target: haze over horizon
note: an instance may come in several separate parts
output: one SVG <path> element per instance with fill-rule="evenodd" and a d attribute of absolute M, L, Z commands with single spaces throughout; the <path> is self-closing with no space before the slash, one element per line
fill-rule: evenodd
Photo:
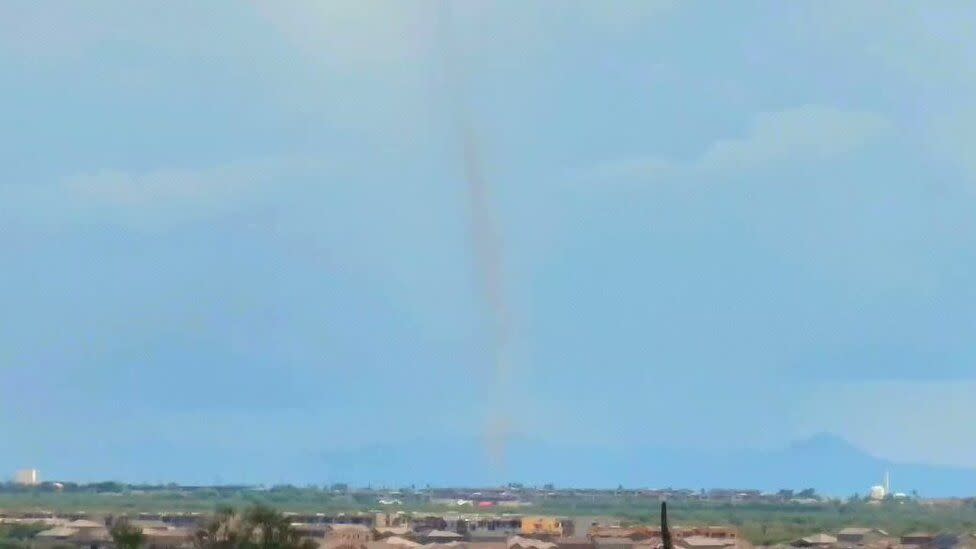
<path fill-rule="evenodd" d="M 282 447 L 269 455 L 246 455 L 214 448 L 203 454 L 178 456 L 166 470 L 184 471 L 182 477 L 161 477 L 157 468 L 100 460 L 97 449 L 77 455 L 74 466 L 51 477 L 39 472 L 44 482 L 102 483 L 109 481 L 138 485 L 227 486 L 328 486 L 339 482 L 355 488 L 394 489 L 413 486 L 441 488 L 502 486 L 514 482 L 531 487 L 553 485 L 560 489 L 689 489 L 693 491 L 719 489 L 754 489 L 773 494 L 783 489 L 813 489 L 822 497 L 846 499 L 853 493 L 863 496 L 887 474 L 892 481 L 892 493 L 910 494 L 925 499 L 969 497 L 976 492 L 975 469 L 894 462 L 873 455 L 832 434 L 821 433 L 773 451 L 729 450 L 708 451 L 639 444 L 626 447 L 594 447 L 583 444 L 554 444 L 519 436 L 509 439 L 506 465 L 500 468 L 479 437 L 419 438 L 404 443 L 378 443 L 354 449 L 307 454 Z M 125 469 L 126 479 L 111 475 Z M 212 471 L 220 471 L 213 477 L 205 476 Z"/>
<path fill-rule="evenodd" d="M 13 0 L 0 4 L 0 114 L 9 129 L 0 136 L 0 411 L 0 473 L 30 466 L 62 478 L 157 481 L 320 482 L 331 480 L 327 456 L 352 456 L 374 447 L 408 448 L 416 440 L 486 442 L 503 399 L 513 469 L 519 466 L 518 441 L 583 449 L 639 468 L 645 447 L 727 458 L 773 454 L 820 433 L 834 434 L 882 462 L 976 472 L 976 350 L 971 335 L 976 316 L 976 161 L 975 3 L 795 2 L 683 3 L 665 0 L 594 2 L 462 2 L 453 4 L 454 46 L 496 220 L 508 319 L 509 382 L 498 396 L 491 317 L 474 251 L 465 172 L 438 27 L 440 2 L 136 3 L 103 0 L 80 4 Z M 395 477 L 401 464 L 380 458 L 369 475 Z M 693 463 L 675 459 L 669 478 L 694 478 Z M 763 467 L 744 461 L 737 474 L 758 479 Z M 554 466 L 553 476 L 571 478 L 571 460 Z M 507 481 L 504 463 L 489 474 Z"/>

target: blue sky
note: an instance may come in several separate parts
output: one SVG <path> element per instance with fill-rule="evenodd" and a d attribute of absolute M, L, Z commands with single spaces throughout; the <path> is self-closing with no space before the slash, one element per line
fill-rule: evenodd
<path fill-rule="evenodd" d="M 288 476 L 289 460 L 389 441 L 482 436 L 502 424 L 509 436 L 626 448 L 650 439 L 649 418 L 673 417 L 665 432 L 675 447 L 717 451 L 777 448 L 819 432 L 833 432 L 878 456 L 898 461 L 976 466 L 972 329 L 975 319 L 976 78 L 973 4 L 966 2 L 779 2 L 465 2 L 452 5 L 448 38 L 440 2 L 207 2 L 3 2 L 0 11 L 0 232 L 0 428 L 5 444 L 1 467 L 37 466 L 57 477 L 213 481 L 225 456 L 247 456 L 236 475 L 247 481 L 320 481 L 313 468 Z M 501 388 L 494 372 L 492 321 L 477 260 L 454 103 L 462 93 L 485 165 L 510 325 L 510 379 Z M 456 62 L 458 78 L 445 75 L 445 58 Z"/>

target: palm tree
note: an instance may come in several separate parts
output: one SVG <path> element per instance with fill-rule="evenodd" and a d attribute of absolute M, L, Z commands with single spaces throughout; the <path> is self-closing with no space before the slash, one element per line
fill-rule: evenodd
<path fill-rule="evenodd" d="M 244 523 L 249 526 L 257 545 L 261 549 L 314 549 L 317 545 L 310 540 L 302 538 L 300 534 L 292 528 L 289 521 L 274 509 L 264 506 L 258 505 L 245 512 Z"/>
<path fill-rule="evenodd" d="M 145 538 L 141 528 L 132 525 L 127 518 L 123 517 L 115 521 L 110 531 L 111 536 L 115 545 L 119 549 L 138 549 L 143 543 Z"/>
<path fill-rule="evenodd" d="M 292 528 L 288 520 L 271 507 L 256 505 L 239 515 L 232 507 L 219 507 L 214 515 L 198 529 L 194 537 L 194 548 L 199 549 L 313 549 L 317 546 L 313 541 L 302 538 L 300 534 Z"/>

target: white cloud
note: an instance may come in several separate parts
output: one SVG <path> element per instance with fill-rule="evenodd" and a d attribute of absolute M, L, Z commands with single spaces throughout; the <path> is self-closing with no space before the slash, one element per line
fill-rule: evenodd
<path fill-rule="evenodd" d="M 49 184 L 0 185 L 0 210 L 6 226 L 55 229 L 81 222 L 109 222 L 147 229 L 161 228 L 195 219 L 200 219 L 232 212 L 263 202 L 283 185 L 293 185 L 295 178 L 310 173 L 321 173 L 323 167 L 314 160 L 296 157 L 277 157 L 246 161 L 233 162 L 198 168 L 171 168 L 142 171 L 107 170 L 71 175 Z"/>
<path fill-rule="evenodd" d="M 661 177 L 731 174 L 750 171 L 792 160 L 813 161 L 838 156 L 855 150 L 880 137 L 891 129 L 891 125 L 885 118 L 873 113 L 841 110 L 829 107 L 809 105 L 791 109 L 760 113 L 753 118 L 743 137 L 716 140 L 698 157 L 687 163 L 676 162 L 654 156 L 621 160 L 603 165 L 595 173 L 599 177 L 663 178 Z"/>
<path fill-rule="evenodd" d="M 759 113 L 752 122 L 746 136 L 742 138 L 717 141 L 703 154 L 697 164 L 697 169 L 709 171 L 745 170 L 791 158 L 819 159 L 834 156 L 854 150 L 879 136 L 889 129 L 889 123 L 880 116 L 870 113 L 843 111 L 827 107 L 804 106 L 799 108 L 773 112 Z"/>
<path fill-rule="evenodd" d="M 254 191 L 258 185 L 267 183 L 280 169 L 273 160 L 258 162 L 220 165 L 197 170 L 181 169 L 167 169 L 143 172 L 130 172 L 106 170 L 94 173 L 73 175 L 64 179 L 60 184 L 67 199 L 83 201 L 91 205 L 130 209 L 174 205 L 217 205 Z"/>
<path fill-rule="evenodd" d="M 866 2 L 792 4 L 798 13 L 790 32 L 827 56 L 833 54 L 839 63 L 863 66 L 881 101 L 891 91 L 910 99 L 907 123 L 914 128 L 911 137 L 930 153 L 935 165 L 947 164 L 957 168 L 960 176 L 976 182 L 976 164 L 971 153 L 976 134 L 973 130 L 974 108 L 972 99 L 976 94 L 976 72 L 971 61 L 976 54 L 976 43 L 972 39 L 972 21 L 976 14 L 976 4 L 969 2 L 943 2 L 936 5 L 874 1 Z"/>
<path fill-rule="evenodd" d="M 394 65 L 428 51 L 449 0 L 398 2 L 389 0 L 260 2 L 212 2 L 205 5 L 197 2 L 133 3 L 122 0 L 94 0 L 85 4 L 12 0 L 0 4 L 0 52 L 4 49 L 24 55 L 61 57 L 82 55 L 106 43 L 121 42 L 191 52 L 202 47 L 208 49 L 246 46 L 254 42 L 242 39 L 239 24 L 246 20 L 265 22 L 272 33 L 277 32 L 307 55 L 353 65 L 361 63 Z M 517 50 L 554 19 L 552 7 L 544 3 L 480 1 L 450 3 L 450 13 L 465 33 L 476 32 L 487 37 L 503 36 L 508 47 Z M 639 29 L 642 22 L 670 11 L 677 3 L 673 0 L 619 0 L 608 2 L 581 0 L 560 5 L 558 19 L 566 19 L 590 28 L 614 31 Z"/>

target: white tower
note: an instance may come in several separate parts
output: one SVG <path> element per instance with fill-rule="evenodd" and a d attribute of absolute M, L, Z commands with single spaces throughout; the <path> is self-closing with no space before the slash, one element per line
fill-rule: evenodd
<path fill-rule="evenodd" d="M 884 482 L 883 484 L 885 497 L 891 494 L 890 482 L 890 478 L 889 471 L 886 470 L 884 476 Z"/>
<path fill-rule="evenodd" d="M 40 483 L 39 472 L 35 469 L 25 469 L 16 472 L 14 479 L 17 484 L 28 486 L 33 486 Z"/>

